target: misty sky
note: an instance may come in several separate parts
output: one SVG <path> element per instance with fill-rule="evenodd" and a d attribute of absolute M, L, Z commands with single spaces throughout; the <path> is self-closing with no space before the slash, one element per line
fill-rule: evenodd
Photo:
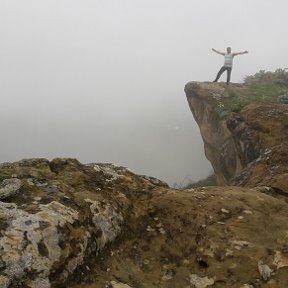
<path fill-rule="evenodd" d="M 211 48 L 224 51 L 227 46 L 231 46 L 234 52 L 248 50 L 249 54 L 235 58 L 231 82 L 241 82 L 245 76 L 253 74 L 261 69 L 268 70 L 288 67 L 287 59 L 288 43 L 287 22 L 288 0 L 265 1 L 255 0 L 230 1 L 226 0 L 86 0 L 0 0 L 0 115 L 1 139 L 0 162 L 19 160 L 23 158 L 42 157 L 50 159 L 57 157 L 73 157 L 84 163 L 97 162 L 109 162 L 128 167 L 137 173 L 157 177 L 171 184 L 182 184 L 189 179 L 194 181 L 207 176 L 212 170 L 204 155 L 203 143 L 197 126 L 189 109 L 183 89 L 187 81 L 212 81 L 223 62 L 223 57 L 211 52 Z"/>

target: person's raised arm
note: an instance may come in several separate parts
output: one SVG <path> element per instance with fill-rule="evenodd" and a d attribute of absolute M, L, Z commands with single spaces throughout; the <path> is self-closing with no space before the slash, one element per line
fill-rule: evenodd
<path fill-rule="evenodd" d="M 216 53 L 224 56 L 226 54 L 223 52 L 218 51 L 213 48 L 212 47 L 212 51 Z"/>
<path fill-rule="evenodd" d="M 246 51 L 234 53 L 232 53 L 233 55 L 234 56 L 246 54 L 248 53 L 247 49 Z"/>

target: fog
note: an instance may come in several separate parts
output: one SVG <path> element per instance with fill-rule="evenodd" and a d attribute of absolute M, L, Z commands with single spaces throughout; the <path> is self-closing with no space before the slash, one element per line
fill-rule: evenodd
<path fill-rule="evenodd" d="M 73 157 L 84 163 L 97 162 L 109 162 L 128 167 L 137 173 L 157 177 L 173 185 L 179 185 L 206 177 L 213 170 L 205 157 L 203 144 L 198 128 L 189 109 L 183 89 L 187 81 L 212 81 L 223 62 L 223 57 L 212 52 L 211 48 L 224 51 L 230 45 L 235 52 L 248 50 L 249 54 L 235 58 L 231 82 L 242 82 L 245 76 L 253 74 L 261 69 L 270 70 L 287 67 L 287 53 L 288 49 L 286 16 L 288 5 L 287 0 L 263 1 L 191 0 L 144 0 L 64 0 L 0 0 L 0 95 L 1 99 L 0 114 L 1 139 L 0 162 L 15 161 L 25 158 L 44 157 L 50 159 L 57 157 Z"/>

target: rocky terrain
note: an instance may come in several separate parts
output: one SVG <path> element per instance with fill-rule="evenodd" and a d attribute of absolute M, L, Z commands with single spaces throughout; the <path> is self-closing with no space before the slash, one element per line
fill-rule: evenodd
<path fill-rule="evenodd" d="M 74 159 L 28 159 L 13 163 L 0 164 L 0 287 L 61 288 L 67 287 L 76 288 L 148 288 L 152 287 L 207 288 L 235 287 L 240 288 L 288 288 L 288 216 L 287 195 L 288 189 L 287 166 L 287 122 L 288 109 L 284 103 L 252 103 L 237 112 L 230 111 L 225 105 L 232 92 L 247 97 L 249 90 L 243 85 L 232 85 L 228 88 L 221 84 L 190 82 L 185 87 L 188 102 L 201 131 L 207 157 L 213 165 L 220 186 L 185 189 L 172 189 L 165 183 L 155 178 L 135 174 L 127 168 L 104 163 L 82 164 Z"/>

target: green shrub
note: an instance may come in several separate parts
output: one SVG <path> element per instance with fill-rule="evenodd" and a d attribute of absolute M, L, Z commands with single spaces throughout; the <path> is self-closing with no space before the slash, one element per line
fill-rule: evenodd
<path fill-rule="evenodd" d="M 288 103 L 288 69 L 278 69 L 273 72 L 261 70 L 254 75 L 245 77 L 244 83 L 246 87 L 246 91 L 242 92 L 238 89 L 233 87 L 229 87 L 226 91 L 226 96 L 222 99 L 221 106 L 215 108 L 216 115 L 218 113 L 218 118 L 223 119 L 230 112 L 235 112 L 239 113 L 245 106 L 251 103 L 260 102 L 275 102 Z"/>
<path fill-rule="evenodd" d="M 263 85 L 267 87 L 268 84 L 268 86 L 284 88 L 288 88 L 288 70 L 287 68 L 283 69 L 279 68 L 280 69 L 277 69 L 273 72 L 269 71 L 261 70 L 255 74 L 250 76 L 246 76 L 244 80 L 244 83 L 249 85 L 252 86 L 259 86 Z"/>

